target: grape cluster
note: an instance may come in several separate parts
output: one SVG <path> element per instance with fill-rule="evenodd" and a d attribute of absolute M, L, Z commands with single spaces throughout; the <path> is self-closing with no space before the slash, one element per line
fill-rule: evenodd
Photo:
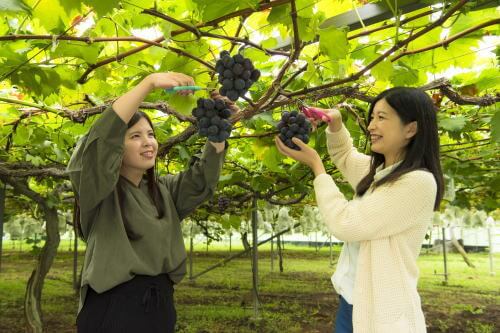
<path fill-rule="evenodd" d="M 279 137 L 284 144 L 288 147 L 295 150 L 301 150 L 296 144 L 292 142 L 292 138 L 295 137 L 307 144 L 309 141 L 309 134 L 311 130 L 311 124 L 309 120 L 303 114 L 296 111 L 292 111 L 290 112 L 286 111 L 282 113 L 281 119 L 277 126 L 277 127 L 280 132 Z"/>
<path fill-rule="evenodd" d="M 237 54 L 231 57 L 230 53 L 225 50 L 220 53 L 220 58 L 216 63 L 216 70 L 219 75 L 218 80 L 222 86 L 219 91 L 220 94 L 227 97 L 232 101 L 236 101 L 239 97 L 243 97 L 254 82 L 258 80 L 261 74 L 259 70 L 255 69 L 250 59 L 244 57 L 240 54 Z"/>
<path fill-rule="evenodd" d="M 231 202 L 229 198 L 222 196 L 218 198 L 218 206 L 219 210 L 221 213 L 225 212 L 225 210 L 229 207 L 230 203 Z"/>
<path fill-rule="evenodd" d="M 197 120 L 199 136 L 206 136 L 211 142 L 224 142 L 230 135 L 232 128 L 232 126 L 228 119 L 232 114 L 228 104 L 221 98 L 211 99 L 199 98 L 197 101 L 197 106 L 192 110 L 192 114 Z"/>

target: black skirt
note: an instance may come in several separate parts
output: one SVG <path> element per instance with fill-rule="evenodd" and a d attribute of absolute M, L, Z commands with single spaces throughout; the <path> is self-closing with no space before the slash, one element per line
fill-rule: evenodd
<path fill-rule="evenodd" d="M 89 287 L 83 307 L 77 317 L 77 325 L 78 333 L 141 333 L 145 332 L 152 333 L 173 333 L 175 329 L 176 313 L 173 301 L 173 284 L 167 274 L 155 276 L 136 275 L 133 279 L 117 286 L 103 293 L 99 294 Z"/>

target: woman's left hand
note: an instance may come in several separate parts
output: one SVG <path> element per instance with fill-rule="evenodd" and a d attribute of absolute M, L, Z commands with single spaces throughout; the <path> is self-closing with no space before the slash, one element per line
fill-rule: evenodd
<path fill-rule="evenodd" d="M 209 141 L 212 146 L 216 149 L 216 153 L 221 153 L 225 148 L 225 142 L 215 142 Z"/>
<path fill-rule="evenodd" d="M 292 142 L 296 144 L 301 150 L 295 150 L 288 147 L 276 136 L 275 141 L 278 151 L 284 155 L 289 157 L 310 167 L 316 175 L 323 173 L 326 173 L 321 159 L 317 151 L 312 148 L 299 139 L 297 138 L 292 138 Z"/>

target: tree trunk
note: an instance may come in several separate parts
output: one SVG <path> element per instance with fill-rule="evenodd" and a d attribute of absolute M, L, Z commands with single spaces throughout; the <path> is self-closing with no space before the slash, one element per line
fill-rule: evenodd
<path fill-rule="evenodd" d="M 329 242 L 330 258 L 330 267 L 333 267 L 334 263 L 333 265 L 333 250 L 332 241 L 332 237 L 330 234 L 329 238 Z"/>
<path fill-rule="evenodd" d="M 257 204 L 257 199 L 254 195 L 252 205 L 252 281 L 253 279 L 252 288 L 253 299 L 254 313 L 254 318 L 259 318 L 259 311 L 260 305 L 258 287 L 259 289 L 258 276 L 258 227 Z"/>
<path fill-rule="evenodd" d="M 42 204 L 46 222 L 46 226 L 47 240 L 41 251 L 34 269 L 27 283 L 24 305 L 25 316 L 29 332 L 38 333 L 42 333 L 43 329 L 41 302 L 41 296 L 45 278 L 54 260 L 60 240 L 58 225 L 58 217 L 56 208 L 49 208 L 45 203 Z"/>
<path fill-rule="evenodd" d="M 208 222 L 207 220 L 205 224 L 206 232 L 206 252 L 208 255 L 209 243 L 208 228 Z"/>
<path fill-rule="evenodd" d="M 69 238 L 68 252 L 71 252 L 73 249 L 72 244 L 73 246 L 73 238 L 72 234 Z"/>
<path fill-rule="evenodd" d="M 475 268 L 475 266 L 470 260 L 467 255 L 466 251 L 464 249 L 460 244 L 456 238 L 455 235 L 454 231 L 454 227 L 451 227 L 450 230 L 451 237 L 451 241 L 454 246 L 461 255 L 462 255 L 463 259 L 468 266 L 472 268 Z"/>
<path fill-rule="evenodd" d="M 76 227 L 74 227 L 73 230 L 73 236 L 74 240 L 73 245 L 74 246 L 73 251 L 73 289 L 77 295 L 80 289 L 80 280 L 77 274 L 78 274 L 78 232 Z"/>
<path fill-rule="evenodd" d="M 315 250 L 317 254 L 319 250 L 318 243 L 318 233 L 316 230 L 315 235 Z"/>
<path fill-rule="evenodd" d="M 277 247 L 279 259 L 279 265 L 280 273 L 283 273 L 284 269 L 283 268 L 283 264 L 282 247 L 282 243 L 281 238 L 282 240 L 281 234 L 277 239 Z"/>
<path fill-rule="evenodd" d="M 24 304 L 24 310 L 27 327 L 27 332 L 42 333 L 43 329 L 41 302 L 41 298 L 44 280 L 54 260 L 60 241 L 58 216 L 56 207 L 50 207 L 47 203 L 47 199 L 35 191 L 31 190 L 26 179 L 21 180 L 0 174 L 0 180 L 13 186 L 16 191 L 28 197 L 39 205 L 42 209 L 45 217 L 47 238 L 45 244 L 41 250 L 35 267 L 28 281 L 26 289 Z M 52 195 L 57 195 L 55 191 Z"/>
<path fill-rule="evenodd" d="M 242 242 L 243 245 L 245 250 L 249 250 L 251 247 L 248 241 L 247 236 L 247 232 L 245 232 L 241 234 L 241 238 Z"/>
<path fill-rule="evenodd" d="M 271 240 L 271 248 L 270 252 L 271 268 L 271 272 L 275 271 L 274 270 L 274 248 L 273 244 L 274 244 L 273 240 Z M 271 239 L 273 236 L 273 232 L 271 232 Z"/>
<path fill-rule="evenodd" d="M 190 242 L 189 259 L 189 279 L 192 280 L 193 272 L 193 247 L 194 249 L 193 236 L 191 232 L 190 238 Z"/>
<path fill-rule="evenodd" d="M 432 237 L 432 228 L 431 226 L 429 233 L 428 246 L 426 252 L 428 254 L 432 246 L 431 247 Z"/>

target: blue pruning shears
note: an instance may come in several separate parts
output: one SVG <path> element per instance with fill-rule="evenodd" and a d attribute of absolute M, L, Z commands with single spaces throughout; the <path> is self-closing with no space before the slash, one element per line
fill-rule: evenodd
<path fill-rule="evenodd" d="M 169 93 L 173 93 L 178 91 L 187 90 L 197 91 L 202 90 L 216 90 L 216 88 L 211 88 L 196 86 L 175 86 L 170 88 L 164 89 L 165 92 Z"/>

